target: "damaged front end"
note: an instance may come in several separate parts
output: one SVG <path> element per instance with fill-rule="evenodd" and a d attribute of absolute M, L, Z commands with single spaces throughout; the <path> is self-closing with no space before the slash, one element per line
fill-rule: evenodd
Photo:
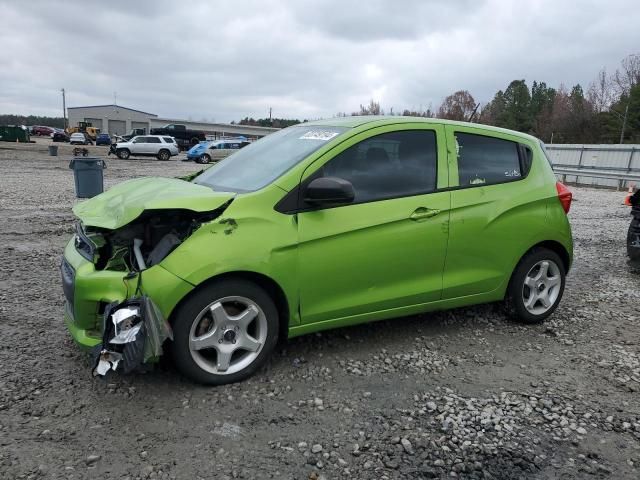
<path fill-rule="evenodd" d="M 207 212 L 195 212 L 187 210 L 155 210 L 143 212 L 140 216 L 130 223 L 117 229 L 108 229 L 78 224 L 76 230 L 76 248 L 81 255 L 95 265 L 96 270 L 103 270 L 129 272 L 140 272 L 158 264 L 198 229 L 202 224 L 207 223 L 219 217 L 232 200 L 229 200 L 217 209 Z"/>
<path fill-rule="evenodd" d="M 193 289 L 193 285 L 163 268 L 161 263 L 203 225 L 219 217 L 233 200 L 234 194 L 218 193 L 177 179 L 139 179 L 120 184 L 103 194 L 75 206 L 73 210 L 79 218 L 74 236 L 65 249 L 61 266 L 63 289 L 66 299 L 65 322 L 76 343 L 96 353 L 96 374 L 102 374 L 121 365 L 126 372 L 141 364 L 156 360 L 162 353 L 161 346 L 163 341 L 171 336 L 166 320 L 179 301 Z M 129 316 L 123 320 L 119 312 L 128 312 Z"/>
<path fill-rule="evenodd" d="M 102 343 L 94 348 L 94 376 L 103 376 L 110 370 L 117 370 L 121 362 L 124 373 L 130 373 L 134 371 L 144 363 L 149 363 L 162 355 L 162 345 L 166 339 L 173 339 L 172 330 L 153 301 L 147 295 L 129 299 L 121 303 L 115 302 L 107 306 L 104 314 Z"/>

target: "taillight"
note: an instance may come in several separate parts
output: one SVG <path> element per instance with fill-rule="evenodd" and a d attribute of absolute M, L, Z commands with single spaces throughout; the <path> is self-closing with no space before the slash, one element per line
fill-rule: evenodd
<path fill-rule="evenodd" d="M 568 215 L 572 200 L 572 193 L 562 182 L 556 182 L 556 187 L 559 200 L 564 210 Z"/>

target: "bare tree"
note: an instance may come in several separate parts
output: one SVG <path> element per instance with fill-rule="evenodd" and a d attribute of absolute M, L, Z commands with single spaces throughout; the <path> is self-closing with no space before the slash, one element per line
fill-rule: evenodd
<path fill-rule="evenodd" d="M 467 90 L 460 90 L 446 97 L 443 102 L 438 111 L 438 118 L 467 121 L 475 109 L 476 105 L 475 99 L 473 97 Z"/>
<path fill-rule="evenodd" d="M 360 105 L 360 110 L 358 113 L 354 113 L 351 115 L 384 115 L 384 112 L 381 107 L 379 102 L 376 102 L 371 98 L 369 105 L 365 106 L 366 105 Z"/>
<path fill-rule="evenodd" d="M 621 69 L 617 69 L 613 76 L 613 82 L 617 90 L 618 96 L 628 95 L 632 87 L 640 83 L 640 54 L 630 54 L 621 61 Z"/>
<path fill-rule="evenodd" d="M 599 113 L 608 110 L 611 104 L 615 101 L 616 97 L 612 80 L 607 74 L 605 67 L 599 71 L 595 81 L 591 82 L 587 92 L 587 99 L 592 105 L 596 113 Z"/>

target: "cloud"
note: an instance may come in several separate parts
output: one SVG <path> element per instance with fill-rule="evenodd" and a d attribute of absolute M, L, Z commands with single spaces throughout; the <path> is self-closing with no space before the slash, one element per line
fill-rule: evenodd
<path fill-rule="evenodd" d="M 68 106 L 111 103 L 116 91 L 119 104 L 169 117 L 236 120 L 246 116 L 265 117 L 271 107 L 275 117 L 320 118 L 353 111 L 372 98 L 395 111 L 438 105 L 447 94 L 467 88 L 479 101 L 487 101 L 513 79 L 541 80 L 550 85 L 582 83 L 585 88 L 603 65 L 611 72 L 640 42 L 640 31 L 634 23 L 635 1 L 581 2 L 579 9 L 574 2 L 486 0 L 467 1 L 371 0 L 366 2 L 329 0 L 319 1 L 153 2 L 112 1 L 95 4 L 75 0 L 54 5 L 46 0 L 23 2 L 0 1 L 0 45 L 12 55 L 0 57 L 0 112 L 60 115 L 60 87 L 68 91 Z"/>

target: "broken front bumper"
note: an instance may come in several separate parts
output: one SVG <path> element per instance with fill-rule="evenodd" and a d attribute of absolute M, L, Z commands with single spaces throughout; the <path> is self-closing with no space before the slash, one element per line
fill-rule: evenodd
<path fill-rule="evenodd" d="M 73 237 L 66 247 L 61 265 L 62 283 L 66 300 L 64 320 L 75 342 L 81 347 L 89 349 L 102 342 L 103 317 L 105 306 L 114 301 L 121 302 L 134 295 L 138 284 L 137 276 L 130 280 L 125 279 L 128 272 L 103 270 L 96 270 L 93 264 L 78 252 Z M 190 284 L 170 273 L 158 264 L 141 273 L 140 285 L 142 292 L 148 295 L 158 307 L 164 318 L 168 318 L 179 301 L 194 287 Z"/>

